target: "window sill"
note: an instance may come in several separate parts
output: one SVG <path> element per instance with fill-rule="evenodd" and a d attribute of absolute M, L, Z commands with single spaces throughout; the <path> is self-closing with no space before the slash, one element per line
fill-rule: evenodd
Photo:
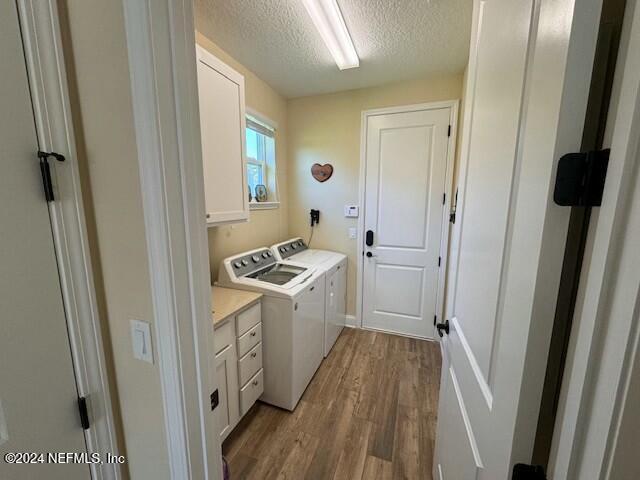
<path fill-rule="evenodd" d="M 276 201 L 273 201 L 269 202 L 249 202 L 249 209 L 252 210 L 262 210 L 275 209 L 279 208 L 280 204 L 280 202 Z"/>

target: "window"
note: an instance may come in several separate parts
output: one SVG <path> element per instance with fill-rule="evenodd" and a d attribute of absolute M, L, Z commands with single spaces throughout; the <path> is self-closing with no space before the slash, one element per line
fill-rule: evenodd
<path fill-rule="evenodd" d="M 274 128 L 252 116 L 247 116 L 246 121 L 247 180 L 248 186 L 251 196 L 250 209 L 264 208 L 278 208 L 275 154 Z"/>

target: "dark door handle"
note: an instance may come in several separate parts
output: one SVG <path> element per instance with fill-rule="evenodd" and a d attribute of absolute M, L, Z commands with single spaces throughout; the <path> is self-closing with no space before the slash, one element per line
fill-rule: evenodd
<path fill-rule="evenodd" d="M 374 242 L 374 232 L 371 230 L 367 230 L 366 232 L 365 241 L 366 245 L 370 247 L 373 246 Z"/>
<path fill-rule="evenodd" d="M 436 326 L 438 333 L 440 337 L 443 337 L 443 331 L 448 335 L 449 335 L 450 329 L 449 320 L 445 320 L 445 322 L 443 323 L 438 323 Z"/>

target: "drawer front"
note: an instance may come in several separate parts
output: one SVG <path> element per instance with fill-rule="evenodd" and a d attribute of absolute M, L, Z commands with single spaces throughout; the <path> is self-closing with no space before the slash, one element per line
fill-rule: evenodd
<path fill-rule="evenodd" d="M 238 338 L 238 357 L 241 358 L 248 352 L 256 345 L 261 342 L 262 338 L 262 332 L 261 328 L 262 324 L 260 322 L 243 335 Z"/>
<path fill-rule="evenodd" d="M 258 303 L 237 315 L 237 320 L 238 336 L 241 336 L 261 321 L 261 307 L 260 303 Z"/>
<path fill-rule="evenodd" d="M 233 345 L 235 340 L 234 321 L 231 319 L 225 322 L 226 323 L 219 327 L 215 329 L 214 334 L 214 347 L 216 355 L 229 345 Z"/>
<path fill-rule="evenodd" d="M 240 380 L 239 384 L 243 386 L 262 368 L 262 344 L 258 343 L 252 350 L 239 359 L 239 376 Z"/>
<path fill-rule="evenodd" d="M 261 369 L 241 390 L 240 394 L 241 400 L 241 415 L 244 415 L 262 394 L 264 389 L 263 378 L 263 370 Z"/>

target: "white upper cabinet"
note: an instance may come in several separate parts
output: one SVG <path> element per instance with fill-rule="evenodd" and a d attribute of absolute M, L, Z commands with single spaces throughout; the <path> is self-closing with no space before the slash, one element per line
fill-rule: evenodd
<path fill-rule="evenodd" d="M 205 193 L 207 220 L 209 226 L 228 223 L 243 222 L 248 220 L 249 212 L 246 172 L 245 117 L 244 77 L 199 46 L 197 46 L 197 69 Z"/>

